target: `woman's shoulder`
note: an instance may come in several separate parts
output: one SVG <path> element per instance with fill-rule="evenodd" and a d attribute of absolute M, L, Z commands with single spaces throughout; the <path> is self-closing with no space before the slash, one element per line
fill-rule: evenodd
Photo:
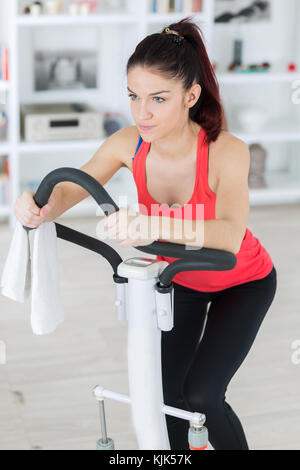
<path fill-rule="evenodd" d="M 236 148 L 240 146 L 241 147 L 247 146 L 247 144 L 241 139 L 232 134 L 231 135 L 228 131 L 222 130 L 217 138 L 213 143 L 216 148 L 217 146 L 219 150 L 225 147 L 226 147 L 226 149 L 229 147 L 234 147 Z"/>
<path fill-rule="evenodd" d="M 131 170 L 132 166 L 132 157 L 134 156 L 137 146 L 139 142 L 140 136 L 138 128 L 133 125 L 131 126 L 126 126 L 120 130 L 120 136 L 121 142 L 120 142 L 122 154 L 122 159 L 125 165 Z"/>
<path fill-rule="evenodd" d="M 210 164 L 218 185 L 218 183 L 225 169 L 225 173 L 229 167 L 234 171 L 240 167 L 239 163 L 243 161 L 242 165 L 245 165 L 245 171 L 249 170 L 250 158 L 250 154 L 248 146 L 243 140 L 226 131 L 221 131 L 221 132 L 216 140 L 210 144 Z"/>
<path fill-rule="evenodd" d="M 229 158 L 231 154 L 232 156 L 240 154 L 242 152 L 249 152 L 248 145 L 241 139 L 226 131 L 222 130 L 216 140 L 210 144 L 210 154 L 214 160 L 214 164 L 218 165 L 218 161 L 221 163 L 225 156 Z"/>

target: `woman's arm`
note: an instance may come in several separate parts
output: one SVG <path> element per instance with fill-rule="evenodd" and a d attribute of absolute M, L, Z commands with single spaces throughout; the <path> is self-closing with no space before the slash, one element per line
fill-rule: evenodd
<path fill-rule="evenodd" d="M 119 130 L 107 138 L 91 159 L 79 169 L 92 176 L 102 185 L 106 184 L 109 179 L 123 166 L 125 166 L 125 157 L 127 149 L 130 145 L 132 136 L 134 131 L 133 126 L 128 126 Z M 71 208 L 90 195 L 88 192 L 78 184 L 71 182 L 63 182 L 56 185 L 51 193 L 54 197 L 55 202 L 54 206 L 46 218 L 47 221 L 53 221 L 63 213 Z"/>

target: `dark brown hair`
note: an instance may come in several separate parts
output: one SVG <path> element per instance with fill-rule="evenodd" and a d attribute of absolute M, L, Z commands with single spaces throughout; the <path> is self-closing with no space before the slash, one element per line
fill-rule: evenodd
<path fill-rule="evenodd" d="M 199 26 L 190 20 L 193 17 L 186 17 L 176 23 L 173 23 L 168 26 L 171 30 L 175 30 L 185 39 L 181 44 L 177 44 L 173 39 L 179 36 L 163 33 L 165 28 L 160 33 L 156 33 L 146 36 L 137 46 L 127 63 L 127 75 L 129 70 L 136 66 L 148 67 L 153 69 L 168 79 L 178 79 L 182 81 L 183 89 L 185 93 L 195 82 L 201 85 L 201 94 L 197 102 L 193 107 L 189 109 L 189 118 L 199 124 L 205 129 L 207 136 L 207 142 L 215 141 L 222 130 L 223 111 L 219 91 L 219 86 L 211 63 L 206 50 L 202 36 L 202 32 Z"/>

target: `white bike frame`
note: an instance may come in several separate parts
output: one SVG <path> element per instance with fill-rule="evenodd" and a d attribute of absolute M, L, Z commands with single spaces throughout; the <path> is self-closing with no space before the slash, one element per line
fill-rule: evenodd
<path fill-rule="evenodd" d="M 166 293 L 160 293 L 155 288 L 160 273 L 168 266 L 168 262 L 144 258 L 130 258 L 118 265 L 118 275 L 129 279 L 128 283 L 116 284 L 117 290 L 116 304 L 118 320 L 128 320 L 128 376 L 130 397 L 107 390 L 99 385 L 94 388 L 94 395 L 102 401 L 104 397 L 131 404 L 131 412 L 139 449 L 159 449 L 170 450 L 170 446 L 165 416 L 167 414 L 189 420 L 194 427 L 204 428 L 205 416 L 200 413 L 194 413 L 164 405 L 163 395 L 161 361 L 161 331 L 170 331 L 174 325 L 174 313 L 173 309 L 174 289 Z"/>

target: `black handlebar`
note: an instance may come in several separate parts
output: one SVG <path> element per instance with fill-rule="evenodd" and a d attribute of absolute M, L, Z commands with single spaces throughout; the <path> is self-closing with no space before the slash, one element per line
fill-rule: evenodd
<path fill-rule="evenodd" d="M 221 271 L 230 270 L 234 268 L 236 264 L 236 258 L 233 253 L 222 250 L 204 248 L 194 249 L 185 249 L 185 245 L 167 242 L 156 241 L 149 245 L 133 247 L 141 251 L 155 255 L 178 258 L 178 260 L 170 264 L 159 277 L 162 284 L 169 285 L 174 275 L 179 271 L 194 270 L 210 270 Z M 46 205 L 53 190 L 54 186 L 60 182 L 67 181 L 73 182 L 83 187 L 96 201 L 106 215 L 110 215 L 114 212 L 119 211 L 119 208 L 100 183 L 91 176 L 81 170 L 69 167 L 63 167 L 54 170 L 44 177 L 37 190 L 34 196 L 34 200 L 40 208 Z M 80 245 L 102 254 L 109 262 L 113 268 L 115 275 L 117 275 L 117 267 L 122 260 L 118 253 L 105 243 L 57 223 L 55 223 L 58 237 Z M 25 230 L 31 230 L 32 228 L 24 226 Z"/>

